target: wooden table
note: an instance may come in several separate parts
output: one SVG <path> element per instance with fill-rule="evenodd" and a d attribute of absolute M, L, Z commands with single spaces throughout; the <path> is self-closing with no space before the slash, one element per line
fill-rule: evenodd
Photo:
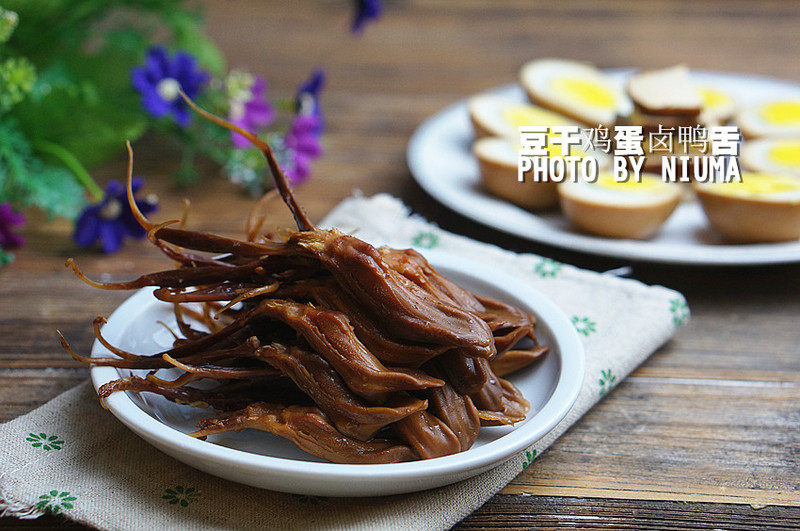
<path fill-rule="evenodd" d="M 208 2 L 209 29 L 233 65 L 266 75 L 274 94 L 288 95 L 315 64 L 328 70 L 326 155 L 316 166 L 314 179 L 297 192 L 314 220 L 357 188 L 369 194 L 387 190 L 444 228 L 515 250 L 536 252 L 598 271 L 620 266 L 623 262 L 567 253 L 506 236 L 470 222 L 440 207 L 414 184 L 403 159 L 409 134 L 425 117 L 458 98 L 515 79 L 517 67 L 533 57 L 556 56 L 584 59 L 605 67 L 637 66 L 660 67 L 683 61 L 693 67 L 759 73 L 800 81 L 800 5 L 783 2 L 548 2 L 532 8 L 527 1 L 482 2 L 417 0 L 388 3 L 384 19 L 356 40 L 346 33 L 349 2 L 269 2 Z M 462 527 L 639 527 L 644 525 L 741 528 L 800 525 L 800 266 L 710 269 L 633 264 L 633 278 L 674 288 L 686 294 L 693 312 L 692 322 L 568 432 L 531 467 L 463 523 Z M 114 257 L 79 251 L 70 243 L 69 226 L 32 217 L 24 233 L 29 244 L 17 253 L 17 261 L 0 272 L 0 422 L 15 418 L 87 378 L 87 370 L 62 353 L 53 330 L 61 327 L 78 351 L 90 350 L 90 322 L 96 315 L 108 315 L 128 294 L 88 289 L 64 269 L 64 258 L 74 255 L 88 275 L 125 279 L 164 266 L 164 259 L 147 244 L 130 244 Z M 201 186 L 178 191 L 168 177 L 177 166 L 175 152 L 158 139 L 146 138 L 136 144 L 136 170 L 162 198 L 161 218 L 176 217 L 184 194 L 193 200 L 190 227 L 237 235 L 251 202 L 208 165 Z M 122 156 L 95 171 L 100 180 L 123 177 Z M 289 223 L 284 209 L 277 205 L 268 222 L 277 225 Z M 2 526 L 32 525 L 8 518 L 0 520 Z M 34 525 L 66 525 L 51 518 Z"/>

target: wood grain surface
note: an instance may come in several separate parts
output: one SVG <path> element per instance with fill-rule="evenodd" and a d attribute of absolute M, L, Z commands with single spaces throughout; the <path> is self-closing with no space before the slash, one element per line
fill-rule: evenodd
<path fill-rule="evenodd" d="M 479 226 L 441 208 L 414 184 L 404 161 L 406 143 L 413 129 L 427 116 L 458 98 L 515 79 L 517 67 L 530 58 L 548 56 L 584 59 L 605 67 L 660 67 L 682 62 L 696 68 L 749 72 L 800 81 L 800 4 L 793 2 L 642 2 L 568 1 L 540 3 L 511 0 L 496 2 L 423 0 L 387 2 L 384 19 L 356 40 L 347 34 L 349 1 L 271 2 L 237 0 L 207 3 L 209 31 L 221 46 L 232 67 L 241 66 L 266 76 L 275 95 L 291 95 L 297 82 L 318 64 L 327 68 L 325 157 L 316 165 L 314 178 L 297 192 L 313 219 L 318 219 L 356 188 L 369 195 L 383 190 L 399 196 L 415 210 L 449 230 L 518 251 L 530 251 L 599 271 L 632 264 L 632 278 L 677 289 L 686 295 L 693 312 L 691 323 L 597 406 L 497 496 L 462 523 L 463 528 L 598 527 L 798 527 L 800 517 L 800 265 L 763 268 L 679 268 L 595 258 L 536 245 Z M 105 279 L 124 279 L 166 266 L 165 258 L 144 243 L 133 243 L 112 257 L 79 250 L 70 242 L 70 226 L 33 215 L 23 233 L 29 239 L 13 264 L 0 270 L 0 421 L 11 420 L 84 380 L 89 372 L 60 351 L 53 330 L 60 328 L 80 352 L 90 350 L 92 318 L 108 314 L 129 294 L 90 289 L 63 268 L 64 259 L 73 255 L 88 275 Z M 239 236 L 251 201 L 208 164 L 203 168 L 204 180 L 197 188 L 177 189 L 169 178 L 177 166 L 175 147 L 160 138 L 148 137 L 136 143 L 136 171 L 162 199 L 161 220 L 177 216 L 183 195 L 193 200 L 189 226 Z M 119 157 L 95 171 L 99 181 L 123 177 L 122 145 Z M 32 524 L 4 518 L 0 526 L 61 526 L 59 519 L 40 520 Z M 268 223 L 280 227 L 290 220 L 283 207 L 275 202 Z"/>

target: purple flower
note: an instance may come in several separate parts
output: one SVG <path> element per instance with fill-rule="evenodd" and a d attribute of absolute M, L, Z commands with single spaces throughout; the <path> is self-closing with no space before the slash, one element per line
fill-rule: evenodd
<path fill-rule="evenodd" d="M 246 100 L 233 98 L 230 103 L 230 117 L 232 123 L 248 131 L 255 133 L 260 129 L 271 124 L 276 114 L 271 104 L 266 98 L 267 84 L 263 77 L 257 76 L 253 82 Z M 252 145 L 246 138 L 238 133 L 231 132 L 231 141 L 234 147 L 240 149 L 247 149 Z"/>
<path fill-rule="evenodd" d="M 177 124 L 184 128 L 191 122 L 191 116 L 187 105 L 179 95 L 179 88 L 190 98 L 194 99 L 209 78 L 209 74 L 199 69 L 196 59 L 187 53 L 179 51 L 170 56 L 164 46 L 150 47 L 144 65 L 131 69 L 132 86 L 142 95 L 142 104 L 146 111 L 154 117 L 161 118 L 171 114 Z"/>
<path fill-rule="evenodd" d="M 288 151 L 289 163 L 286 169 L 286 176 L 293 185 L 300 184 L 308 178 L 311 170 L 311 163 L 322 154 L 322 145 L 320 139 L 320 117 L 312 114 L 300 114 L 296 115 L 289 130 L 284 138 L 284 146 Z"/>
<path fill-rule="evenodd" d="M 295 113 L 302 114 L 313 115 L 319 118 L 318 125 L 319 129 L 318 133 L 321 134 L 324 127 L 324 118 L 319 100 L 320 92 L 324 89 L 326 80 L 324 69 L 316 68 L 308 79 L 302 82 L 298 87 L 295 97 Z"/>
<path fill-rule="evenodd" d="M 352 22 L 351 31 L 354 33 L 360 33 L 366 23 L 377 19 L 381 16 L 383 7 L 380 0 L 355 0 L 355 11 L 354 18 Z"/>
<path fill-rule="evenodd" d="M 116 252 L 121 247 L 126 236 L 140 239 L 145 236 L 146 232 L 135 219 L 128 203 L 125 186 L 113 179 L 106 187 L 104 197 L 100 202 L 87 206 L 82 212 L 76 223 L 73 238 L 76 244 L 84 248 L 92 246 L 99 240 L 104 252 L 110 254 Z M 136 204 L 145 215 L 156 210 L 158 206 L 157 198 L 136 199 Z M 143 186 L 144 180 L 140 178 L 134 178 L 132 184 L 134 195 Z"/>
<path fill-rule="evenodd" d="M 12 231 L 12 227 L 25 224 L 25 216 L 21 213 L 14 212 L 14 211 L 9 203 L 4 203 L 0 205 L 0 249 L 8 249 L 22 246 L 25 242 L 24 238 Z"/>

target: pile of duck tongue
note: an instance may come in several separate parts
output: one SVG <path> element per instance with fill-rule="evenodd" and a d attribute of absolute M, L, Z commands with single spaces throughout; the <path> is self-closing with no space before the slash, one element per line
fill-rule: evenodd
<path fill-rule="evenodd" d="M 269 146 L 255 136 L 187 102 L 203 116 L 250 139 L 265 154 L 278 191 L 294 217 L 297 228 L 280 235 L 258 235 L 265 218 L 256 207 L 248 220 L 248 238 L 241 240 L 174 227 L 175 221 L 153 224 L 138 210 L 131 187 L 132 153 L 129 148 L 128 200 L 135 217 L 148 231 L 149 240 L 175 262 L 175 267 L 121 283 L 101 283 L 88 279 L 71 259 L 68 264 L 82 280 L 101 289 L 136 289 L 154 285 L 156 298 L 173 305 L 178 331 L 171 349 L 154 354 L 130 353 L 111 344 L 101 335 L 102 317 L 94 320 L 96 338 L 115 356 L 87 357 L 74 352 L 59 331 L 63 347 L 76 359 L 89 364 L 141 371 L 103 385 L 98 392 L 102 400 L 119 391 L 155 393 L 177 403 L 212 409 L 217 413 L 201 421 L 192 436 L 202 438 L 223 432 L 250 429 L 266 431 L 289 440 L 308 453 L 338 463 L 386 463 L 433 458 L 467 450 L 473 445 L 482 426 L 510 425 L 524 420 L 531 407 L 516 387 L 502 377 L 526 367 L 546 354 L 547 348 L 537 344 L 534 316 L 503 302 L 474 294 L 445 278 L 417 251 L 377 247 L 339 231 L 316 229 L 298 203 Z M 170 368 L 171 379 L 158 372 Z"/>

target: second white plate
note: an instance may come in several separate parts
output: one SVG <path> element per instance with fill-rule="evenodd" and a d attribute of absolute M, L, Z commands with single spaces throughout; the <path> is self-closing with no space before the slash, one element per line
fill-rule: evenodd
<path fill-rule="evenodd" d="M 461 453 L 429 460 L 391 464 L 361 465 L 329 463 L 305 453 L 286 440 L 270 434 L 252 430 L 215 435 L 203 441 L 188 436 L 201 418 L 213 416 L 214 412 L 171 403 L 158 395 L 116 392 L 105 401 L 109 410 L 133 431 L 162 451 L 191 466 L 223 478 L 252 486 L 300 494 L 327 496 L 373 496 L 412 492 L 450 484 L 476 475 L 512 458 L 541 438 L 560 422 L 572 406 L 582 386 L 585 364 L 583 346 L 572 323 L 558 307 L 541 293 L 492 268 L 446 254 L 426 252 L 426 256 L 440 272 L 472 291 L 517 305 L 538 317 L 537 335 L 551 351 L 543 360 L 509 378 L 531 403 L 532 409 L 526 420 L 513 427 L 483 427 L 473 448 Z M 177 329 L 171 305 L 155 300 L 150 289 L 143 289 L 124 302 L 111 316 L 103 329 L 104 336 L 114 345 L 142 354 L 155 353 L 172 347 L 172 335 L 157 322 L 162 321 Z M 129 375 L 131 371 L 107 367 L 94 367 L 91 372 L 95 388 L 115 379 Z M 101 344 L 95 343 L 92 356 L 111 355 Z"/>
<path fill-rule="evenodd" d="M 499 230 L 534 241 L 585 253 L 629 259 L 667 263 L 714 265 L 752 265 L 800 262 L 800 241 L 738 245 L 725 244 L 708 226 L 700 206 L 695 202 L 681 204 L 655 237 L 646 241 L 603 238 L 579 233 L 572 230 L 564 216 L 557 212 L 542 214 L 531 212 L 488 194 L 482 189 L 478 165 L 470 151 L 473 134 L 465 99 L 428 118 L 413 134 L 407 150 L 407 159 L 412 175 L 426 192 L 444 205 L 466 217 Z M 742 106 L 770 99 L 787 98 L 800 99 L 800 86 L 777 80 L 747 75 L 692 71 L 696 83 L 718 88 L 732 94 Z M 527 101 L 524 91 L 518 85 L 509 85 L 489 91 L 506 96 L 513 101 Z M 619 85 L 623 85 L 631 70 L 608 72 Z"/>

